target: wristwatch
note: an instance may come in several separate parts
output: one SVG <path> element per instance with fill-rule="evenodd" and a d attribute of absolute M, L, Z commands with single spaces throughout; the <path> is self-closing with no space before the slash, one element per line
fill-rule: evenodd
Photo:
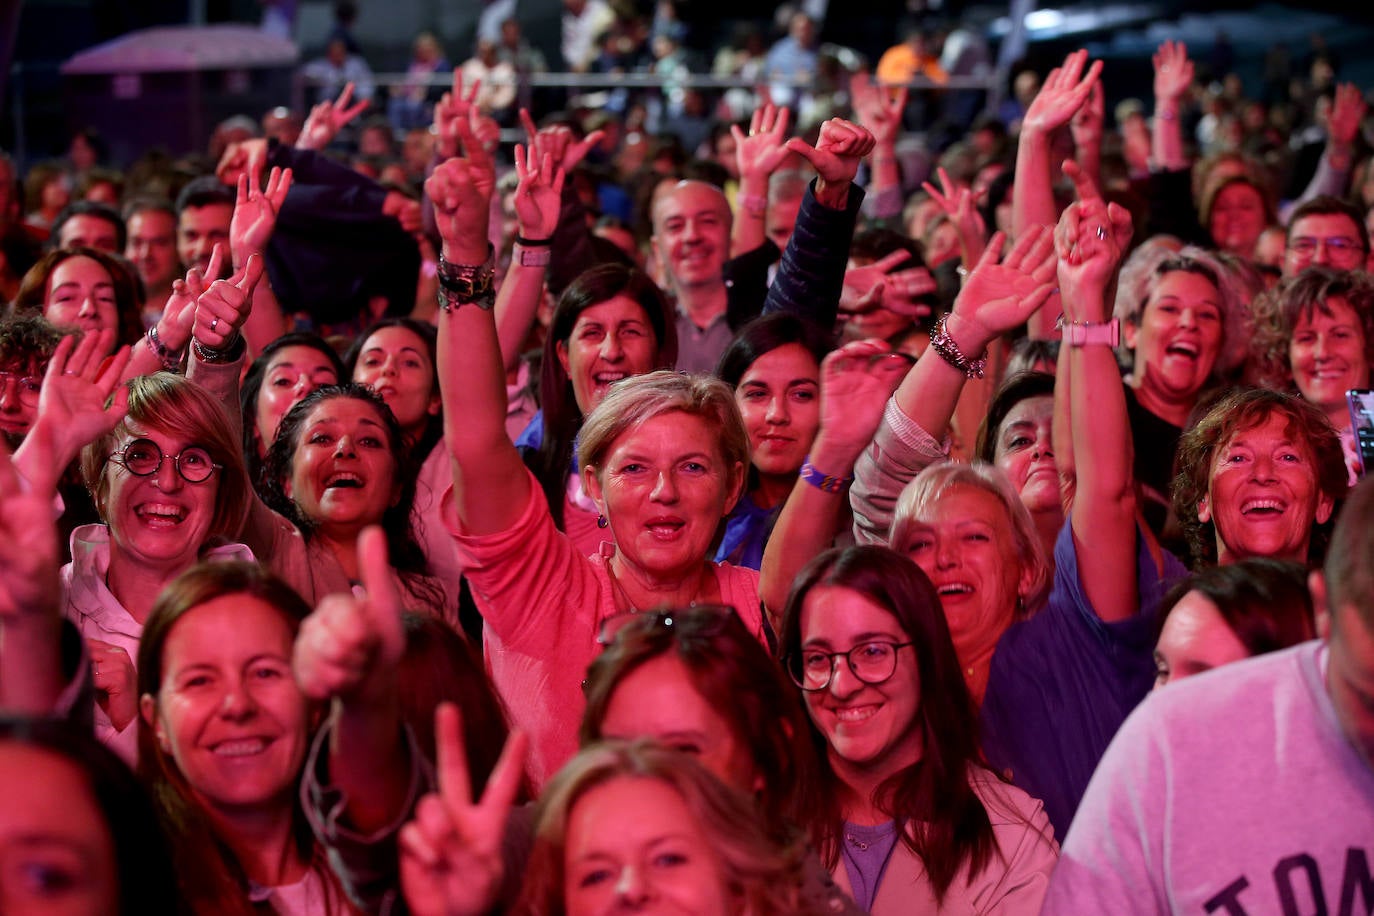
<path fill-rule="evenodd" d="M 1114 318 L 1104 323 L 1074 322 L 1062 321 L 1062 341 L 1072 347 L 1081 347 L 1087 345 L 1104 344 L 1116 349 L 1120 343 L 1120 319 Z"/>
<path fill-rule="evenodd" d="M 487 259 L 481 265 L 456 265 L 445 261 L 441 254 L 437 270 L 439 306 L 446 311 L 469 304 L 490 310 L 494 305 L 494 290 L 495 256 L 494 248 L 489 243 Z"/>

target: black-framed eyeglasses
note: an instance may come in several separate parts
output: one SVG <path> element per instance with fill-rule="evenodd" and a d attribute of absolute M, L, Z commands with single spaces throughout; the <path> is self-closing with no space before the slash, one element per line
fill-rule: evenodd
<path fill-rule="evenodd" d="M 28 406 L 33 406 L 37 404 L 41 393 L 42 379 L 37 377 L 25 376 L 6 371 L 0 371 L 0 388 L 7 387 L 12 383 L 16 385 L 18 398 L 20 402 Z"/>
<path fill-rule="evenodd" d="M 619 613 L 603 620 L 597 634 L 597 643 L 603 647 L 611 645 L 622 631 L 633 628 L 644 629 L 663 629 L 703 636 L 719 634 L 730 618 L 739 616 L 732 605 L 703 604 L 676 608 L 663 608 L 654 611 Z"/>
<path fill-rule="evenodd" d="M 132 474 L 144 477 L 156 474 L 162 465 L 164 458 L 170 458 L 181 477 L 189 483 L 200 483 L 208 479 L 223 466 L 214 462 L 208 450 L 200 446 L 189 446 L 176 455 L 166 456 L 154 440 L 139 437 L 131 441 L 122 449 L 111 454 L 110 459 L 121 465 Z"/>
<path fill-rule="evenodd" d="M 844 658 L 852 674 L 863 683 L 873 686 L 885 682 L 895 674 L 898 650 L 912 646 L 912 642 L 895 643 L 883 641 L 864 642 L 843 652 L 827 652 L 807 648 L 789 659 L 787 671 L 794 683 L 804 691 L 812 692 L 826 689 L 832 682 L 838 659 Z"/>
<path fill-rule="evenodd" d="M 1366 253 L 1364 247 L 1358 239 L 1347 237 L 1318 238 L 1303 236 L 1292 239 L 1288 245 L 1289 250 L 1303 257 L 1310 257 L 1315 255 L 1319 248 L 1324 245 L 1328 252 L 1333 255 L 1357 255 L 1362 256 Z"/>

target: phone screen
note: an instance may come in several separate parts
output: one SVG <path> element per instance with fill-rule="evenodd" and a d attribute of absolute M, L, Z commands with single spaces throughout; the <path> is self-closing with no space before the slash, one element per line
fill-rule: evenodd
<path fill-rule="evenodd" d="M 1374 468 L 1374 390 L 1366 389 L 1352 389 L 1347 392 L 1347 400 L 1356 437 L 1362 476 Z"/>

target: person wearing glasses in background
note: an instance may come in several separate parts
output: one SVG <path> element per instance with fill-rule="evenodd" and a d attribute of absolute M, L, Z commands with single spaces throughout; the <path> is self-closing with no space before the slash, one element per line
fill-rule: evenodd
<path fill-rule="evenodd" d="M 1042 804 L 981 766 L 974 703 L 963 677 L 936 590 L 914 562 L 888 548 L 869 546 L 830 550 L 818 557 L 800 575 L 785 606 L 780 648 L 787 672 L 803 693 L 819 760 L 818 798 L 809 826 L 822 857 L 842 889 L 871 914 L 959 911 L 1037 914 L 1059 851 Z"/>
<path fill-rule="evenodd" d="M 1312 265 L 1347 271 L 1364 268 L 1369 249 L 1369 235 L 1361 214 L 1354 206 L 1334 197 L 1322 196 L 1308 201 L 1295 209 L 1289 220 L 1282 274 L 1284 278 L 1292 277 Z"/>

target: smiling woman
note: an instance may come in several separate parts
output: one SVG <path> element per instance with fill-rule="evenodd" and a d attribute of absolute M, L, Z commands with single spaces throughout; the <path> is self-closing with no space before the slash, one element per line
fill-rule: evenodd
<path fill-rule="evenodd" d="M 83 248 L 53 250 L 39 260 L 25 275 L 14 301 L 14 310 L 41 312 L 53 325 L 78 328 L 87 332 L 109 329 L 115 332 L 114 345 L 135 343 L 143 335 L 137 279 L 125 262 L 106 252 Z"/>

